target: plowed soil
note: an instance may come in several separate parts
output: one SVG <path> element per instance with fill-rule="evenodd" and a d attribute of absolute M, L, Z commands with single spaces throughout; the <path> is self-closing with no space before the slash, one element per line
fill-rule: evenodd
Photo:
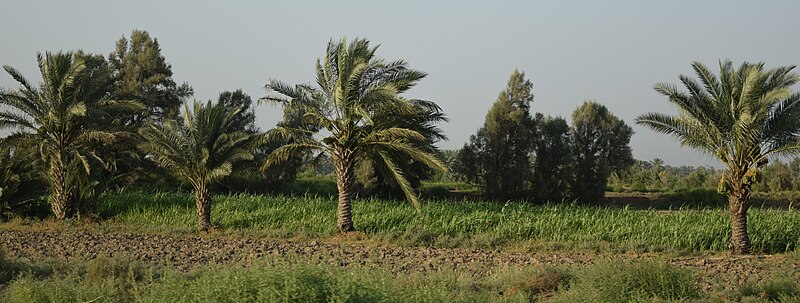
<path fill-rule="evenodd" d="M 31 261 L 48 259 L 69 260 L 88 260 L 100 255 L 114 256 L 125 255 L 137 260 L 173 267 L 183 271 L 210 264 L 250 265 L 256 260 L 265 256 L 292 261 L 316 262 L 342 266 L 360 266 L 388 268 L 397 273 L 424 272 L 446 269 L 477 275 L 485 275 L 499 267 L 520 267 L 534 265 L 559 265 L 578 266 L 609 259 L 642 259 L 655 258 L 677 265 L 694 269 L 705 288 L 710 288 L 714 285 L 736 285 L 749 280 L 756 281 L 782 273 L 798 276 L 800 269 L 800 258 L 796 254 L 734 257 L 723 254 L 685 257 L 666 257 L 656 254 L 601 254 L 577 252 L 561 253 L 520 253 L 501 251 L 430 248 L 387 247 L 317 242 L 300 242 L 247 238 L 225 238 L 206 236 L 171 236 L 152 234 L 124 233 L 101 233 L 85 230 L 49 231 L 1 230 L 0 235 L 0 247 L 9 258 Z"/>

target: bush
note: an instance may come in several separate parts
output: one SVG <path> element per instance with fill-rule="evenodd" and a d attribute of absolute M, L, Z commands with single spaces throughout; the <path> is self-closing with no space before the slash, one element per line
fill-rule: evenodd
<path fill-rule="evenodd" d="M 54 273 L 44 276 L 37 276 L 31 273 L 22 275 L 0 290 L 0 302 L 232 302 L 529 302 L 534 291 L 552 291 L 554 277 L 547 271 L 541 271 L 544 281 L 539 281 L 536 275 L 527 284 L 525 278 L 530 277 L 529 270 L 512 269 L 499 276 L 491 276 L 484 279 L 461 275 L 450 271 L 434 273 L 394 274 L 388 269 L 367 267 L 344 268 L 337 266 L 288 261 L 267 258 L 248 268 L 225 266 L 200 267 L 189 273 L 184 273 L 169 269 L 137 273 L 138 264 L 127 259 L 103 257 L 95 260 L 59 265 Z"/>
<path fill-rule="evenodd" d="M 728 201 L 726 195 L 719 193 L 716 189 L 706 188 L 694 188 L 665 195 L 663 198 L 672 208 L 715 208 L 726 207 Z"/>
<path fill-rule="evenodd" d="M 732 300 L 743 302 L 800 302 L 800 283 L 790 275 L 777 276 L 757 283 L 747 283 L 739 289 L 738 293 L 733 296 Z"/>
<path fill-rule="evenodd" d="M 576 271 L 576 278 L 570 286 L 568 291 L 556 294 L 553 299 L 554 302 L 636 302 L 659 301 L 682 301 L 700 298 L 700 292 L 693 275 L 689 270 L 653 261 L 607 261 Z"/>

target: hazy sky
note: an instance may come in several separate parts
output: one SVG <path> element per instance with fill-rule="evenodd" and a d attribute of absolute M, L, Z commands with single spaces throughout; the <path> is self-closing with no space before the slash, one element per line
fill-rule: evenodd
<path fill-rule="evenodd" d="M 716 70 L 718 59 L 732 59 L 737 66 L 742 61 L 763 61 L 770 67 L 800 63 L 799 1 L 480 1 L 213 1 L 13 1 L 2 0 L 4 13 L 0 21 L 0 63 L 20 69 L 31 80 L 40 81 L 35 61 L 36 51 L 78 49 L 108 55 L 117 39 L 138 28 L 157 38 L 178 82 L 187 82 L 194 87 L 196 100 L 216 99 L 219 92 L 241 88 L 255 99 L 266 95 L 263 86 L 271 77 L 290 83 L 313 83 L 314 64 L 330 39 L 363 37 L 380 46 L 378 56 L 388 59 L 406 59 L 412 67 L 430 74 L 405 96 L 433 100 L 443 107 L 451 122 L 442 126 L 450 140 L 439 145 L 445 148 L 460 148 L 482 124 L 486 113 L 514 69 L 524 70 L 534 85 L 533 111 L 566 117 L 587 98 L 602 103 L 636 130 L 631 141 L 635 158 L 647 160 L 660 158 L 673 165 L 715 165 L 714 159 L 684 148 L 674 139 L 634 125 L 633 118 L 646 111 L 676 112 L 652 87 L 656 82 L 678 82 L 678 74 L 691 74 L 690 62 L 700 61 Z M 258 125 L 263 129 L 273 126 L 280 116 L 278 107 L 264 105 L 257 108 Z M 16 88 L 15 83 L 5 72 L 0 77 L 1 87 Z"/>

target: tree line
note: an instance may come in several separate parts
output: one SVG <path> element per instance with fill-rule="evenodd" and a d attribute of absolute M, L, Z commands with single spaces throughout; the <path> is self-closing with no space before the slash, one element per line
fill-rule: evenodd
<path fill-rule="evenodd" d="M 436 102 L 402 96 L 428 74 L 411 68 L 404 60 L 389 61 L 375 56 L 377 49 L 364 39 L 330 41 L 315 66 L 316 83 L 291 85 L 273 80 L 264 85 L 269 94 L 258 101 L 283 104 L 284 118 L 276 127 L 262 132 L 256 127 L 251 98 L 239 90 L 221 93 L 217 102 L 188 102 L 194 91 L 187 83 L 177 84 L 156 40 L 143 31 L 133 31 L 130 38 L 122 37 L 108 56 L 80 51 L 45 52 L 36 56 L 42 81 L 34 85 L 12 66 L 3 67 L 20 87 L 0 90 L 0 128 L 12 132 L 0 141 L 0 203 L 5 212 L 46 193 L 51 212 L 60 220 L 92 214 L 98 195 L 108 190 L 145 184 L 188 185 L 194 192 L 200 230 L 211 228 L 210 210 L 212 193 L 239 177 L 257 176 L 259 187 L 292 179 L 304 162 L 328 159 L 333 166 L 338 192 L 338 232 L 353 231 L 352 203 L 359 188 L 399 193 L 419 209 L 416 187 L 425 178 L 448 170 L 435 143 L 446 138 L 437 125 L 448 119 Z M 622 176 L 634 163 L 628 143 L 634 131 L 599 102 L 586 101 L 573 112 L 571 121 L 530 111 L 533 101 L 532 85 L 523 72 L 515 71 L 487 114 L 484 124 L 469 140 L 451 163 L 456 175 L 480 185 L 486 197 L 494 199 L 530 199 L 534 201 L 576 200 L 587 204 L 601 201 L 610 176 Z M 679 109 L 679 114 L 645 113 L 635 122 L 679 139 L 683 145 L 717 157 L 724 166 L 717 184 L 719 191 L 728 195 L 731 220 L 731 248 L 735 254 L 750 252 L 747 219 L 751 192 L 759 187 L 764 171 L 785 171 L 779 164 L 768 165 L 770 160 L 800 153 L 800 94 L 790 89 L 800 79 L 791 66 L 766 69 L 763 63 L 743 63 L 737 68 L 729 61 L 720 61 L 718 75 L 700 63 L 691 64 L 697 78 L 679 76 L 683 89 L 671 83 L 658 83 L 654 89 Z M 784 181 L 767 182 L 767 186 L 789 187 Z"/>
<path fill-rule="evenodd" d="M 660 158 L 649 161 L 636 160 L 634 164 L 623 170 L 613 173 L 609 180 L 609 189 L 619 192 L 625 191 L 644 192 L 675 192 L 700 188 L 712 189 L 716 190 L 724 170 L 708 166 L 693 167 L 689 166 L 673 166 L 665 164 Z M 790 159 L 776 159 L 766 164 L 758 175 L 758 179 L 752 186 L 753 191 L 766 192 L 800 191 L 800 157 Z"/>
<path fill-rule="evenodd" d="M 270 93 L 259 101 L 282 103 L 284 118 L 273 129 L 262 131 L 256 127 L 252 98 L 240 90 L 221 92 L 216 102 L 187 101 L 194 93 L 188 84 L 177 84 L 172 78 L 171 67 L 163 56 L 157 40 L 144 31 L 135 30 L 129 38 L 122 37 L 109 57 L 77 51 L 45 52 L 36 56 L 42 81 L 36 86 L 12 66 L 3 66 L 7 73 L 20 84 L 18 90 L 4 89 L 0 92 L 0 127 L 12 132 L 0 141 L 0 199 L 4 214 L 11 213 L 45 193 L 53 216 L 63 220 L 92 214 L 99 194 L 113 189 L 145 187 L 172 188 L 187 186 L 194 191 L 200 230 L 212 228 L 210 213 L 212 192 L 252 190 L 269 192 L 292 180 L 304 163 L 324 157 L 330 159 L 335 169 L 339 194 L 339 231 L 353 231 L 351 206 L 358 183 L 398 190 L 418 208 L 416 188 L 425 174 L 446 169 L 435 153 L 435 142 L 446 138 L 436 124 L 447 120 L 440 107 L 431 101 L 406 98 L 400 95 L 428 74 L 410 68 L 404 60 L 387 61 L 374 55 L 377 49 L 364 39 L 329 41 L 324 58 L 317 61 L 317 88 L 306 84 L 290 85 L 272 80 L 265 87 Z"/>
<path fill-rule="evenodd" d="M 492 199 L 526 199 L 542 203 L 546 202 L 577 201 L 590 204 L 599 203 L 603 198 L 609 176 L 614 172 L 620 171 L 634 162 L 629 144 L 633 130 L 601 104 L 593 101 L 586 101 L 573 112 L 570 126 L 563 117 L 554 117 L 540 113 L 530 114 L 533 101 L 532 82 L 526 78 L 524 72 L 514 70 L 505 89 L 501 92 L 487 114 L 484 124 L 457 153 L 452 165 L 454 174 L 466 181 L 480 185 L 486 197 Z"/>

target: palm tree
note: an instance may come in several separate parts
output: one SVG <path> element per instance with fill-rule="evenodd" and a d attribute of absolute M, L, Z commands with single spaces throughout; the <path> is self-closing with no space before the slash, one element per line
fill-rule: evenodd
<path fill-rule="evenodd" d="M 252 159 L 251 146 L 254 136 L 240 131 L 233 131 L 232 126 L 233 119 L 240 109 L 227 107 L 222 102 L 213 105 L 209 102 L 204 105 L 195 101 L 192 110 L 185 104 L 182 122 L 168 120 L 163 124 L 152 123 L 139 130 L 145 142 L 139 146 L 152 161 L 174 173 L 177 177 L 187 180 L 194 188 L 199 229 L 205 231 L 211 227 L 210 217 L 211 205 L 211 183 L 219 180 L 231 174 L 233 166 L 236 162 Z"/>
<path fill-rule="evenodd" d="M 377 155 L 389 170 L 410 202 L 419 210 L 419 201 L 411 185 L 397 162 L 400 156 L 443 171 L 445 167 L 433 154 L 420 148 L 414 143 L 425 140 L 425 135 L 402 124 L 384 120 L 376 121 L 377 113 L 393 112 L 403 115 L 416 112 L 418 108 L 411 101 L 399 96 L 425 77 L 425 73 L 408 68 L 406 62 L 401 60 L 388 62 L 374 56 L 378 47 L 371 47 L 366 39 L 357 39 L 348 44 L 344 39 L 338 42 L 329 41 L 324 60 L 317 60 L 316 71 L 317 88 L 307 85 L 290 86 L 274 80 L 266 85 L 266 90 L 278 92 L 280 96 L 266 96 L 264 100 L 278 102 L 303 114 L 304 123 L 322 128 L 324 132 L 317 135 L 307 127 L 278 126 L 269 132 L 270 137 L 291 138 L 291 142 L 273 151 L 264 163 L 262 169 L 290 158 L 294 154 L 309 149 L 327 154 L 333 162 L 337 176 L 338 200 L 337 231 L 342 232 L 353 231 L 352 206 L 355 178 L 354 173 L 356 162 L 371 155 Z"/>
<path fill-rule="evenodd" d="M 107 118 L 110 112 L 124 109 L 135 110 L 139 108 L 135 102 L 103 100 L 106 80 L 99 77 L 106 75 L 87 68 L 83 53 L 62 52 L 49 53 L 36 55 L 43 81 L 37 89 L 15 69 L 9 66 L 3 67 L 21 86 L 17 91 L 0 90 L 0 104 L 4 106 L 0 114 L 0 129 L 15 129 L 14 133 L 3 139 L 3 144 L 10 147 L 29 145 L 36 145 L 45 168 L 50 187 L 50 204 L 53 212 L 58 219 L 70 218 L 80 211 L 81 188 L 87 183 L 86 179 L 95 163 L 106 164 L 95 151 L 97 146 L 112 144 L 124 133 L 95 122 Z"/>
<path fill-rule="evenodd" d="M 746 62 L 736 69 L 730 61 L 720 62 L 720 73 L 718 78 L 706 66 L 696 62 L 691 64 L 700 81 L 683 75 L 679 78 L 688 91 L 679 90 L 675 85 L 664 83 L 657 84 L 654 90 L 668 97 L 669 101 L 677 106 L 681 112 L 674 116 L 655 113 L 649 113 L 639 116 L 635 122 L 649 127 L 656 131 L 677 137 L 682 144 L 716 156 L 725 166 L 725 171 L 720 181 L 720 191 L 728 194 L 732 233 L 730 248 L 734 254 L 745 254 L 750 252 L 751 244 L 747 230 L 747 212 L 750 206 L 749 199 L 751 187 L 757 180 L 760 170 L 768 162 L 768 158 L 796 154 L 800 151 L 800 93 L 792 93 L 789 88 L 800 79 L 793 71 L 794 66 L 765 69 L 763 63 L 754 64 Z"/>

